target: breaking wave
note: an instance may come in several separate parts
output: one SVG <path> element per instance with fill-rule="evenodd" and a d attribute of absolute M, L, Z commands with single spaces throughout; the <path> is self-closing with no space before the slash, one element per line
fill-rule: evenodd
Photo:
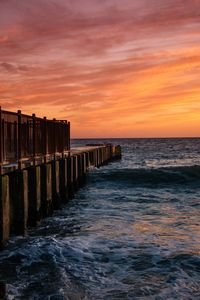
<path fill-rule="evenodd" d="M 103 180 L 116 181 L 116 182 L 126 184 L 141 185 L 145 184 L 146 185 L 173 185 L 190 184 L 194 185 L 199 184 L 200 188 L 200 166 L 195 165 L 193 166 L 170 167 L 158 168 L 147 168 L 125 169 L 117 169 L 109 170 L 109 172 L 104 172 L 101 176 Z M 98 181 L 99 179 L 99 173 L 98 176 Z"/>

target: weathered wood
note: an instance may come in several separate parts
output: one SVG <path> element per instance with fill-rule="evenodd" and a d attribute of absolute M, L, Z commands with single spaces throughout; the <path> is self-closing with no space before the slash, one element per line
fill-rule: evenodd
<path fill-rule="evenodd" d="M 36 167 L 32 167 L 28 168 L 28 190 L 29 196 L 28 194 L 29 199 L 28 216 L 28 226 L 35 226 L 39 224 L 41 220 L 41 170 L 40 166 L 34 166 Z"/>
<path fill-rule="evenodd" d="M 0 175 L 2 174 L 2 170 L 3 158 L 3 141 L 2 126 L 2 116 L 1 105 L 0 108 Z"/>
<path fill-rule="evenodd" d="M 0 300 L 6 300 L 7 298 L 6 299 L 7 288 L 6 290 L 7 286 L 6 288 L 6 282 L 4 281 L 0 281 Z"/>
<path fill-rule="evenodd" d="M 78 188 L 78 159 L 77 155 L 73 155 L 75 156 L 72 156 L 73 162 L 73 186 L 75 192 Z"/>
<path fill-rule="evenodd" d="M 32 114 L 33 128 L 33 162 L 35 165 L 36 155 L 36 115 L 34 114 Z"/>
<path fill-rule="evenodd" d="M 2 245 L 9 239 L 10 233 L 10 207 L 9 188 L 9 180 L 8 176 L 5 175 L 0 177 L 0 245 Z"/>
<path fill-rule="evenodd" d="M 70 149 L 70 138 L 71 140 L 70 135 L 70 125 L 71 127 L 70 122 L 67 122 L 67 148 Z"/>
<path fill-rule="evenodd" d="M 47 133 L 47 119 L 45 116 L 43 119 L 43 150 L 44 160 L 46 163 L 47 159 L 47 153 L 48 149 L 46 148 L 48 148 Z"/>
<path fill-rule="evenodd" d="M 83 168 L 83 177 L 85 177 L 87 170 L 86 157 L 87 153 L 84 153 L 82 154 L 83 158 L 82 162 L 83 166 L 82 165 Z"/>
<path fill-rule="evenodd" d="M 63 202 L 67 202 L 68 198 L 68 185 L 67 187 L 68 179 L 67 160 L 64 158 L 59 160 L 59 166 L 60 170 L 59 177 L 56 178 L 55 180 L 59 180 L 60 198 L 60 203 Z M 58 177 L 58 173 L 57 175 Z"/>
<path fill-rule="evenodd" d="M 17 132 L 18 140 L 18 147 L 17 145 L 18 151 L 18 168 L 21 169 L 22 163 L 21 161 L 22 157 L 22 131 L 21 116 L 21 110 L 18 110 L 18 134 Z"/>
<path fill-rule="evenodd" d="M 21 171 L 17 171 L 10 173 L 9 174 L 9 185 L 10 205 L 11 217 L 10 221 L 11 225 L 11 232 L 17 234 L 21 235 L 25 235 L 27 230 L 28 212 L 28 202 L 29 204 L 28 197 L 28 171 L 26 170 L 19 170 Z"/>
<path fill-rule="evenodd" d="M 52 215 L 53 211 L 52 194 L 52 167 L 50 163 L 46 163 L 46 164 L 41 165 L 41 206 L 42 216 L 45 217 Z"/>
<path fill-rule="evenodd" d="M 42 218 L 52 215 L 54 209 L 58 209 L 64 203 L 74 196 L 75 191 L 84 183 L 85 175 L 90 167 L 98 167 L 112 160 L 121 156 L 121 150 L 120 146 L 103 145 L 101 146 L 95 146 L 75 148 L 69 153 L 58 159 L 54 158 L 51 162 L 47 162 L 40 165 L 34 165 L 22 170 L 18 170 L 8 173 L 8 175 L 0 175 L 0 241 L 1 245 L 9 239 L 10 232 L 17 234 L 24 235 L 27 230 L 27 226 L 34 226 L 38 224 Z"/>
<path fill-rule="evenodd" d="M 58 160 L 56 160 L 51 162 L 52 172 L 52 197 L 53 209 L 59 209 L 61 205 L 62 201 L 61 199 L 60 186 L 60 178 L 62 175 L 60 173 L 60 164 Z M 64 174 L 64 179 L 66 179 L 66 174 Z M 66 196 L 67 198 L 67 195 Z"/>
<path fill-rule="evenodd" d="M 67 172 L 68 192 L 69 199 L 72 198 L 73 198 L 74 194 L 73 179 L 73 158 L 74 157 L 70 156 L 68 157 L 67 158 Z"/>

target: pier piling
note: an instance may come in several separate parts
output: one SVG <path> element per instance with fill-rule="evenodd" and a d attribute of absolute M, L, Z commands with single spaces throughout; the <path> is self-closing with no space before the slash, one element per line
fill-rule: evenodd
<path fill-rule="evenodd" d="M 27 230 L 28 212 L 28 204 L 29 206 L 28 199 L 28 171 L 26 170 L 20 170 L 9 173 L 9 185 L 10 207 L 10 215 L 11 229 L 11 233 L 22 235 L 25 235 Z"/>
<path fill-rule="evenodd" d="M 10 233 L 10 207 L 9 188 L 9 178 L 6 174 L 5 176 L 1 176 L 0 181 L 0 242 L 2 245 L 9 239 Z"/>
<path fill-rule="evenodd" d="M 60 191 L 60 202 L 62 202 L 66 203 L 69 197 L 68 192 L 68 167 L 67 160 L 65 159 L 61 159 L 59 162 L 60 171 L 60 175 L 57 179 L 59 179 Z M 56 177 L 55 179 L 56 180 Z"/>
<path fill-rule="evenodd" d="M 52 167 L 50 163 L 45 164 L 41 165 L 41 205 L 42 217 L 46 217 L 52 215 L 53 210 L 52 193 Z"/>
<path fill-rule="evenodd" d="M 52 201 L 53 209 L 59 209 L 61 205 L 62 201 L 61 199 L 60 186 L 60 176 L 61 178 L 60 171 L 60 161 L 56 160 L 54 160 L 51 162 L 52 174 Z M 66 174 L 64 178 L 65 180 L 66 176 Z M 66 183 L 65 186 L 67 185 Z"/>
<path fill-rule="evenodd" d="M 41 167 L 39 166 L 34 166 L 36 167 L 31 167 L 27 169 L 28 171 L 28 188 L 29 186 L 28 193 L 29 200 L 28 213 L 28 225 L 29 227 L 38 225 L 40 223 L 41 219 Z"/>
<path fill-rule="evenodd" d="M 6 283 L 4 281 L 0 281 L 0 300 L 2 300 L 6 299 Z"/>

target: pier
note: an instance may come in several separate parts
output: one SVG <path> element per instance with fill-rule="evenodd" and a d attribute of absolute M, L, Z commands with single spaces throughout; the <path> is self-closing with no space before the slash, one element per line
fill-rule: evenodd
<path fill-rule="evenodd" d="M 70 199 L 72 198 L 79 187 L 83 185 L 87 172 L 92 168 L 101 166 L 115 159 L 121 159 L 121 147 L 110 144 L 93 144 L 75 148 L 70 148 L 70 123 L 66 120 L 49 120 L 45 117 L 41 118 L 36 117 L 34 113 L 32 116 L 22 114 L 20 110 L 16 113 L 5 111 L 0 109 L 0 245 L 3 246 L 9 239 L 11 235 L 25 235 L 29 227 L 38 225 L 44 217 L 51 216 L 54 210 L 59 208 Z"/>

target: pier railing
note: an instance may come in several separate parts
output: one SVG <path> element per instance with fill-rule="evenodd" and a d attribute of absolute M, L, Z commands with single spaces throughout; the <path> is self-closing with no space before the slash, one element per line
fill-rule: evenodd
<path fill-rule="evenodd" d="M 0 109 L 0 171 L 3 165 L 5 165 L 17 163 L 19 167 L 23 160 L 36 160 L 39 156 L 44 158 L 50 155 L 54 155 L 63 153 L 66 151 L 70 150 L 70 123 L 65 120 L 48 120 L 46 117 L 42 118 L 36 117 L 34 113 L 32 116 L 23 114 L 19 111 L 16 113 L 3 110 Z"/>

